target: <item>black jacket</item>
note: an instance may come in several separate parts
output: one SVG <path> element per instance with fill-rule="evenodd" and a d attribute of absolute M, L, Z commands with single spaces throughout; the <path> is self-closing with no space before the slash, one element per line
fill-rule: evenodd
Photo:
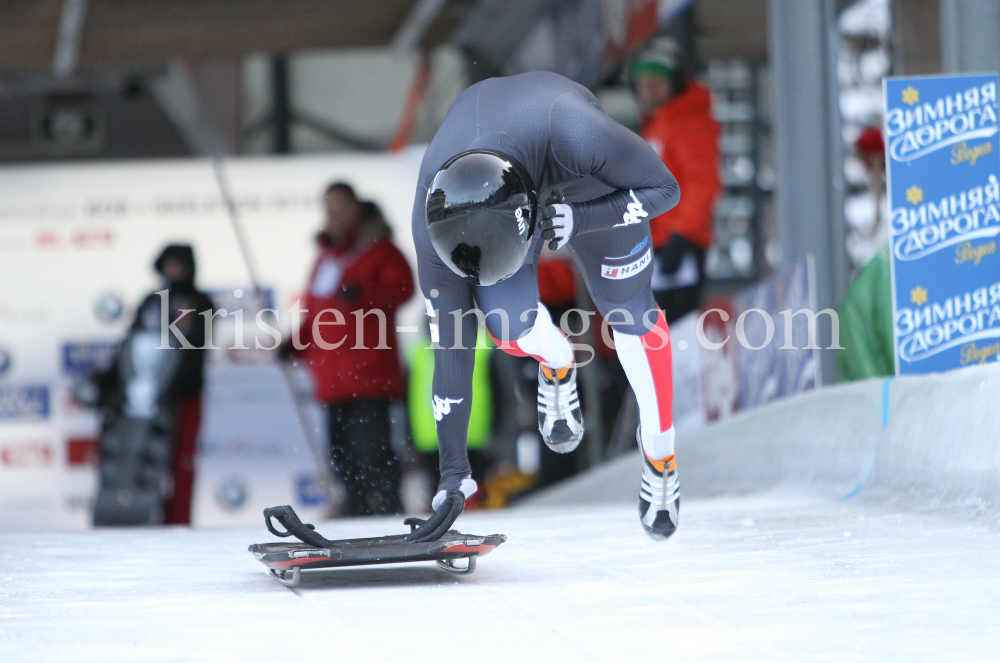
<path fill-rule="evenodd" d="M 172 399 L 199 396 L 203 390 L 206 337 L 205 316 L 200 313 L 213 311 L 213 303 L 207 295 L 197 290 L 192 283 L 182 284 L 174 284 L 169 285 L 167 298 L 169 309 L 169 320 L 171 324 L 177 322 L 176 327 L 195 349 L 182 349 L 172 333 L 170 335 L 171 345 L 177 346 L 182 355 L 176 376 L 167 395 Z M 162 297 L 156 291 L 148 295 L 139 306 L 132 330 L 140 329 L 142 322 L 139 314 L 146 306 L 153 305 L 159 306 Z M 183 309 L 192 309 L 195 311 L 185 315 L 178 321 Z"/>

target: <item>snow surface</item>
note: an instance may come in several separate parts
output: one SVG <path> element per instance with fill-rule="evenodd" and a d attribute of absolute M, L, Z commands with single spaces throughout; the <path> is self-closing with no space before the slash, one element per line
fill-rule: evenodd
<path fill-rule="evenodd" d="M 1000 450 L 995 433 L 1000 427 L 1000 366 L 994 364 L 935 376 L 866 381 L 803 394 L 739 414 L 678 439 L 677 453 L 683 500 L 680 531 L 666 543 L 651 542 L 637 520 L 638 453 L 628 454 L 536 497 L 528 508 L 463 514 L 458 529 L 475 534 L 505 533 L 510 539 L 484 559 L 473 576 L 454 576 L 430 563 L 307 571 L 298 589 L 283 588 L 246 549 L 249 544 L 275 540 L 262 526 L 217 530 L 177 528 L 0 534 L 0 663 L 27 661 L 318 661 L 568 661 L 1000 661 Z M 332 539 L 405 532 L 399 518 L 318 522 L 320 532 Z"/>
<path fill-rule="evenodd" d="M 466 513 L 457 521 L 462 532 L 507 534 L 510 540 L 482 560 L 473 576 L 454 576 L 428 563 L 304 572 L 301 587 L 291 590 L 276 583 L 245 548 L 250 543 L 274 540 L 262 527 L 221 530 L 160 529 L 0 535 L 0 661 L 281 661 L 290 660 L 393 661 L 494 660 L 513 661 L 843 661 L 997 660 L 1000 655 L 1000 533 L 977 524 L 888 511 L 861 503 L 772 496 L 694 501 L 683 505 L 681 530 L 667 543 L 653 543 L 642 532 L 633 506 L 617 505 Z M 368 536 L 404 531 L 398 518 L 325 522 L 317 528 L 328 537 Z"/>

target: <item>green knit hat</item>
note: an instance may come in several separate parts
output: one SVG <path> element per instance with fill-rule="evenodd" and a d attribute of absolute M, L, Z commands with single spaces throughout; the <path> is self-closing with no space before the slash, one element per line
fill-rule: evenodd
<path fill-rule="evenodd" d="M 653 40 L 647 48 L 637 58 L 632 69 L 633 80 L 644 74 L 652 74 L 673 80 L 677 72 L 677 43 L 671 38 L 660 37 Z"/>

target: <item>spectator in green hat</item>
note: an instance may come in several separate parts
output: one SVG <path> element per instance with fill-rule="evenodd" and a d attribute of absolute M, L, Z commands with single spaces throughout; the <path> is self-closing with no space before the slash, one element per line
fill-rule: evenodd
<path fill-rule="evenodd" d="M 714 202 L 720 190 L 718 142 L 721 128 L 711 115 L 711 97 L 708 89 L 693 80 L 686 80 L 679 67 L 676 42 L 668 37 L 653 40 L 634 62 L 632 75 L 643 116 L 641 135 L 654 149 L 677 179 L 681 190 L 681 201 L 668 212 L 650 221 L 654 253 L 653 294 L 669 323 L 699 307 L 705 252 L 712 242 Z"/>

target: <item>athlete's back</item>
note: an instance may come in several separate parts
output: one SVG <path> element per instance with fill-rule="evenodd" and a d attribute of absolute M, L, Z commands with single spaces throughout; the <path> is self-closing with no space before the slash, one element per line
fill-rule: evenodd
<path fill-rule="evenodd" d="M 630 201 L 628 190 L 633 190 L 647 211 L 656 216 L 674 205 L 679 196 L 676 181 L 653 150 L 638 136 L 613 120 L 605 113 L 592 93 L 582 86 L 552 72 L 533 72 L 509 77 L 488 79 L 472 86 L 457 98 L 424 155 L 413 212 L 414 232 L 420 234 L 425 223 L 424 206 L 427 189 L 435 174 L 447 160 L 462 152 L 479 149 L 500 152 L 516 159 L 531 176 L 539 201 L 544 204 L 554 186 L 560 186 L 568 203 L 593 203 L 573 208 L 578 221 L 577 232 L 586 232 L 611 227 Z"/>

